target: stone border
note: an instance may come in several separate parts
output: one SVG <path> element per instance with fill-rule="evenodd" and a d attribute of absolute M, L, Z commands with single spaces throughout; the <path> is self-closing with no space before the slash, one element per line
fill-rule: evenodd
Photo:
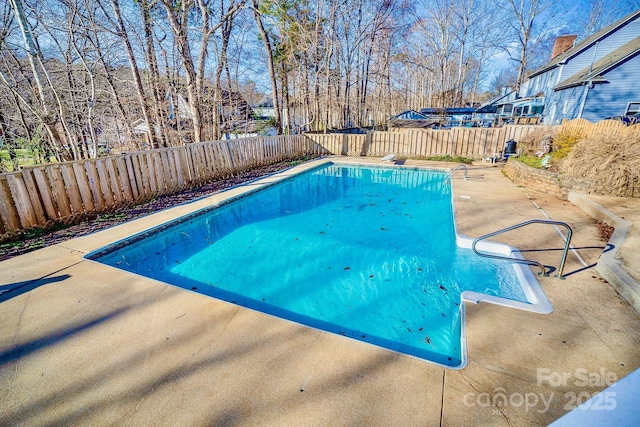
<path fill-rule="evenodd" d="M 569 192 L 578 192 L 586 194 L 591 194 L 622 197 L 640 197 L 640 188 L 628 187 L 616 187 L 604 185 L 597 181 L 588 179 L 571 177 L 561 173 L 548 171 L 543 169 L 536 169 L 516 160 L 509 159 L 504 168 L 504 172 L 511 180 L 528 188 L 547 194 L 554 196 L 562 200 L 568 200 Z"/>
<path fill-rule="evenodd" d="M 640 314 L 640 285 L 622 266 L 621 258 L 618 252 L 630 230 L 632 224 L 616 215 L 593 201 L 586 195 L 570 191 L 568 195 L 568 200 L 594 219 L 604 222 L 613 227 L 614 231 L 607 243 L 613 248 L 602 253 L 596 266 L 596 271 Z"/>

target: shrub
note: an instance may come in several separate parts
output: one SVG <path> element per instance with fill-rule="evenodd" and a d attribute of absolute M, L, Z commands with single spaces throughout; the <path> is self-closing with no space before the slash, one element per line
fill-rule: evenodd
<path fill-rule="evenodd" d="M 522 154 L 522 155 L 514 159 L 521 162 L 530 167 L 540 169 L 542 168 L 542 157 L 539 157 L 534 155 Z"/>
<path fill-rule="evenodd" d="M 452 157 L 453 156 L 446 154 L 448 155 L 443 155 L 433 156 L 427 157 L 427 160 L 435 161 L 460 163 L 471 164 L 473 163 L 473 159 L 468 158 L 460 156 Z"/>
<path fill-rule="evenodd" d="M 551 154 L 553 158 L 558 159 L 563 159 L 567 157 L 577 143 L 585 138 L 585 136 L 583 132 L 573 130 L 569 131 L 569 130 L 558 133 L 553 140 L 552 145 L 552 150 Z"/>

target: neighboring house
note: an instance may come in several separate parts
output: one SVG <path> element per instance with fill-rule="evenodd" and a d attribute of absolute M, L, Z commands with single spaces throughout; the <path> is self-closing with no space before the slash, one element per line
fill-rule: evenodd
<path fill-rule="evenodd" d="M 391 118 L 392 122 L 394 120 L 426 120 L 430 118 L 426 115 L 419 113 L 414 110 L 407 110 Z"/>
<path fill-rule="evenodd" d="M 481 105 L 473 114 L 473 120 L 491 121 L 501 117 L 511 117 L 513 112 L 513 102 L 516 98 L 516 94 L 515 91 L 509 91 Z"/>
<path fill-rule="evenodd" d="M 476 126 L 480 125 L 480 120 L 489 117 L 487 120 L 494 120 L 496 107 L 494 106 L 487 106 L 485 111 L 481 113 L 476 117 L 477 109 L 471 107 L 439 108 L 423 108 L 418 112 L 414 110 L 407 110 L 390 118 L 389 129 L 392 130 L 403 128 L 442 128 L 456 126 Z"/>
<path fill-rule="evenodd" d="M 275 111 L 273 103 L 274 102 L 268 101 L 252 107 L 255 115 L 256 119 L 261 120 L 267 120 L 271 118 L 275 117 Z"/>
<path fill-rule="evenodd" d="M 272 126 L 267 126 L 261 121 L 251 119 L 242 123 L 240 122 L 232 123 L 224 127 L 223 132 L 221 136 L 221 140 L 237 139 L 260 136 L 276 136 L 277 134 L 276 129 Z"/>
<path fill-rule="evenodd" d="M 475 111 L 475 108 L 469 107 L 453 107 L 451 108 L 424 108 L 420 110 L 420 113 L 427 116 L 432 117 L 444 116 L 448 118 L 453 121 L 467 121 L 472 119 L 472 116 Z"/>
<path fill-rule="evenodd" d="M 392 130 L 402 128 L 430 128 L 437 127 L 441 120 L 432 118 L 427 115 L 419 113 L 414 110 L 407 110 L 391 118 L 389 124 L 389 129 Z"/>
<path fill-rule="evenodd" d="M 583 118 L 593 122 L 617 115 L 627 115 L 640 111 L 640 10 L 638 10 L 574 45 L 575 36 L 562 36 L 557 39 L 552 58 L 546 65 L 530 73 L 520 89 L 517 98 L 511 102 L 512 116 L 542 116 L 544 124 L 556 124 L 576 118 Z M 503 108 L 510 103 L 498 103 L 498 109 Z"/>

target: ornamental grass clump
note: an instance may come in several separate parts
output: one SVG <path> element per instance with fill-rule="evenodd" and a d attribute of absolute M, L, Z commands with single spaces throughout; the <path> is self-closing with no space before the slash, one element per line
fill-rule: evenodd
<path fill-rule="evenodd" d="M 640 188 L 640 132 L 607 133 L 603 132 L 594 134 L 577 142 L 571 151 L 560 164 L 560 171 L 572 177 L 596 180 L 613 190 L 634 189 Z"/>

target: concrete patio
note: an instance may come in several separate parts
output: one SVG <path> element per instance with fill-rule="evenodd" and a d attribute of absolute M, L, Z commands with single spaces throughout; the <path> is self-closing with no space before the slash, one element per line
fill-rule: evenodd
<path fill-rule="evenodd" d="M 3 425 L 167 425 L 289 425 L 304 426 L 345 425 L 416 426 L 445 425 L 547 425 L 594 394 L 640 367 L 640 316 L 594 269 L 604 248 L 595 221 L 574 204 L 520 188 L 502 175 L 498 164 L 470 166 L 467 181 L 458 172 L 453 177 L 457 232 L 474 237 L 527 220 L 549 218 L 570 223 L 575 233 L 565 269 L 566 280 L 540 276 L 539 281 L 555 311 L 545 316 L 487 304 L 466 304 L 468 367 L 452 370 L 340 336 L 322 332 L 83 259 L 84 254 L 125 237 L 318 163 L 314 161 L 274 176 L 83 237 L 0 262 L 0 418 Z M 502 235 L 498 240 L 520 248 L 525 256 L 558 267 L 563 240 L 551 226 L 537 225 Z M 601 198 L 596 201 L 633 224 L 621 247 L 616 246 L 619 263 L 637 281 L 640 277 L 639 250 L 640 201 Z M 451 164 L 407 160 L 406 164 L 450 168 Z M 345 159 L 385 165 L 374 159 Z"/>

